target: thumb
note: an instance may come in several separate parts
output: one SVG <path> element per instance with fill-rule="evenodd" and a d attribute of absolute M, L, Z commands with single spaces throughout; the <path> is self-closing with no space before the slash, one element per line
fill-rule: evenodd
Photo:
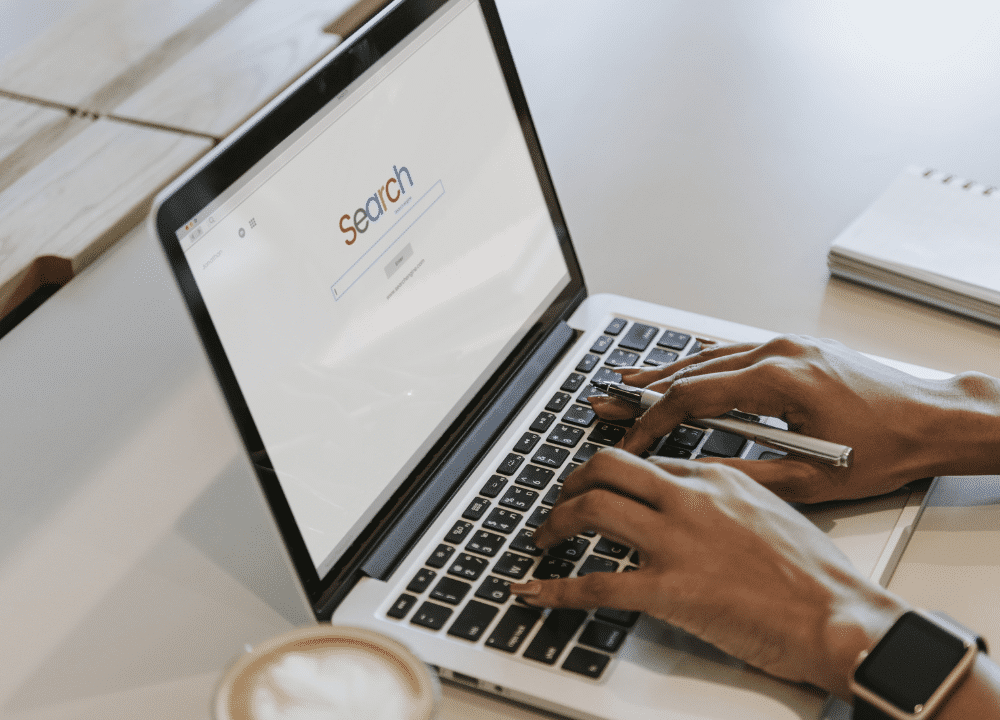
<path fill-rule="evenodd" d="M 532 580 L 523 584 L 511 583 L 510 589 L 512 593 L 522 598 L 531 605 L 541 607 L 582 608 L 608 607 L 624 610 L 643 610 L 640 599 L 643 595 L 642 586 L 647 581 L 642 570 L 622 573 L 614 572 L 594 572 L 581 577 L 545 580 Z"/>

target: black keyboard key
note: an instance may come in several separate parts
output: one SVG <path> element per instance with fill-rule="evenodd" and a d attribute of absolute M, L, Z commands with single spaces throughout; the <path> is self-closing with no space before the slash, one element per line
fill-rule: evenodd
<path fill-rule="evenodd" d="M 526 511 L 532 507 L 539 496 L 538 492 L 521 487 L 515 486 L 508 489 L 499 502 L 499 504 L 512 509 L 520 511 Z"/>
<path fill-rule="evenodd" d="M 557 392 L 545 407 L 546 410 L 555 413 L 561 412 L 571 400 L 571 396 L 569 394 L 562 392 Z"/>
<path fill-rule="evenodd" d="M 657 342 L 657 345 L 666 348 L 679 351 L 684 349 L 690 339 L 690 335 L 667 330 Z"/>
<path fill-rule="evenodd" d="M 562 484 L 553 484 L 546 493 L 546 494 L 541 501 L 543 505 L 553 506 L 557 500 L 562 487 Z"/>
<path fill-rule="evenodd" d="M 557 480 L 561 483 L 565 481 L 567 477 L 581 464 L 573 462 L 565 467 Z"/>
<path fill-rule="evenodd" d="M 622 559 L 626 557 L 631 550 L 626 546 L 614 542 L 602 537 L 594 548 L 595 553 L 608 556 L 617 559 Z"/>
<path fill-rule="evenodd" d="M 638 565 L 640 561 L 639 551 L 636 549 L 628 559 L 628 563 L 629 562 L 633 564 Z"/>
<path fill-rule="evenodd" d="M 583 391 L 579 393 L 575 402 L 591 405 L 590 398 L 593 397 L 606 397 L 608 394 L 598 389 L 591 384 L 587 384 Z"/>
<path fill-rule="evenodd" d="M 568 577 L 574 568 L 574 563 L 569 561 L 549 556 L 544 556 L 533 572 L 533 577 L 543 580 L 562 578 Z"/>
<path fill-rule="evenodd" d="M 702 341 L 696 339 L 691 348 L 688 352 L 687 356 L 695 355 L 703 349 Z"/>
<path fill-rule="evenodd" d="M 592 354 L 586 354 L 582 360 L 577 364 L 576 370 L 583 373 L 589 373 L 596 366 L 599 361 L 599 357 Z"/>
<path fill-rule="evenodd" d="M 655 348 L 647 355 L 644 361 L 645 365 L 658 366 L 667 365 L 677 360 L 678 356 L 676 352 L 666 350 L 659 348 Z"/>
<path fill-rule="evenodd" d="M 437 574 L 432 570 L 425 568 L 421 568 L 406 588 L 411 592 L 419 594 L 426 590 Z"/>
<path fill-rule="evenodd" d="M 490 506 L 490 500 L 478 497 L 472 501 L 461 517 L 471 520 L 479 520 Z"/>
<path fill-rule="evenodd" d="M 747 442 L 747 440 L 741 436 L 727 432 L 715 430 L 709 436 L 705 443 L 701 448 L 701 452 L 705 454 L 720 457 L 735 457 L 740 454 Z"/>
<path fill-rule="evenodd" d="M 499 611 L 497 607 L 471 600 L 461 612 L 447 632 L 452 635 L 476 642 L 480 638 Z"/>
<path fill-rule="evenodd" d="M 441 568 L 446 564 L 455 550 L 455 547 L 445 544 L 439 544 L 431 556 L 426 562 L 426 565 L 433 568 Z"/>
<path fill-rule="evenodd" d="M 623 382 L 621 374 L 607 367 L 602 367 L 596 372 L 592 378 L 592 382 L 615 383 Z"/>
<path fill-rule="evenodd" d="M 393 604 L 387 613 L 388 616 L 395 619 L 401 619 L 405 617 L 416 602 L 417 598 L 415 596 L 403 593 Z"/>
<path fill-rule="evenodd" d="M 476 597 L 488 600 L 497 603 L 502 604 L 506 602 L 510 595 L 510 582 L 493 576 L 487 576 L 475 593 Z"/>
<path fill-rule="evenodd" d="M 592 678 L 599 678 L 608 664 L 610 657 L 606 655 L 588 650 L 578 646 L 572 649 L 562 667 L 563 669 Z"/>
<path fill-rule="evenodd" d="M 691 452 L 682 448 L 676 447 L 663 442 L 655 452 L 656 456 L 681 459 L 689 459 L 691 456 Z"/>
<path fill-rule="evenodd" d="M 540 506 L 534 509 L 528 518 L 525 523 L 527 527 L 536 528 L 540 526 L 547 518 L 551 508 Z"/>
<path fill-rule="evenodd" d="M 597 339 L 589 351 L 600 355 L 604 353 L 614 342 L 612 337 L 602 335 L 602 336 Z"/>
<path fill-rule="evenodd" d="M 479 494 L 485 497 L 492 498 L 496 498 L 507 483 L 507 479 L 500 475 L 493 475 L 481 489 Z"/>
<path fill-rule="evenodd" d="M 602 447 L 593 443 L 588 442 L 583 444 L 573 457 L 573 462 L 581 464 L 590 459 Z"/>
<path fill-rule="evenodd" d="M 525 432 L 512 449 L 516 452 L 526 454 L 531 452 L 537 444 L 541 438 L 541 436 L 535 433 L 529 432 Z"/>
<path fill-rule="evenodd" d="M 573 448 L 583 437 L 586 431 L 582 428 L 574 427 L 559 423 L 546 438 L 548 442 L 558 445 Z"/>
<path fill-rule="evenodd" d="M 496 471 L 498 473 L 507 476 L 513 475 L 521 465 L 525 457 L 514 453 L 509 453 Z"/>
<path fill-rule="evenodd" d="M 472 523 L 461 521 L 457 521 L 444 539 L 447 542 L 455 544 L 461 544 L 466 538 L 473 527 Z"/>
<path fill-rule="evenodd" d="M 504 546 L 506 539 L 503 535 L 497 534 L 481 530 L 474 533 L 465 547 L 466 550 L 490 557 L 493 557 Z"/>
<path fill-rule="evenodd" d="M 550 482 L 554 475 L 554 471 L 550 469 L 528 464 L 522 471 L 515 481 L 518 484 L 537 489 L 542 489 Z"/>
<path fill-rule="evenodd" d="M 637 611 L 630 611 L 608 608 L 599 608 L 595 613 L 595 618 L 620 625 L 624 627 L 631 627 L 638 619 L 641 613 Z"/>
<path fill-rule="evenodd" d="M 465 553 L 461 553 L 449 569 L 447 573 L 464 579 L 473 580 L 478 579 L 489 563 L 486 559 Z"/>
<path fill-rule="evenodd" d="M 542 555 L 542 550 L 533 544 L 534 529 L 524 528 L 511 540 L 510 549 L 514 550 L 534 556 L 538 556 Z"/>
<path fill-rule="evenodd" d="M 486 646 L 512 653 L 516 652 L 539 619 L 542 613 L 540 609 L 517 605 L 511 605 L 488 638 L 485 642 Z"/>
<path fill-rule="evenodd" d="M 495 508 L 482 522 L 483 527 L 503 533 L 508 534 L 513 531 L 523 516 L 519 513 L 501 508 Z"/>
<path fill-rule="evenodd" d="M 580 389 L 586 379 L 584 375 L 577 373 L 572 373 L 562 385 L 560 389 L 566 392 L 573 393 Z"/>
<path fill-rule="evenodd" d="M 619 347 L 637 351 L 642 351 L 646 349 L 659 332 L 658 328 L 652 326 L 639 323 L 635 323 L 624 337 L 618 343 Z"/>
<path fill-rule="evenodd" d="M 500 559 L 493 566 L 492 572 L 499 575 L 503 575 L 515 579 L 522 579 L 534 563 L 532 558 L 510 552 L 504 552 Z"/>
<path fill-rule="evenodd" d="M 590 555 L 584 562 L 578 570 L 577 575 L 581 577 L 594 572 L 617 572 L 619 564 L 611 559 Z"/>
<path fill-rule="evenodd" d="M 529 428 L 532 431 L 538 433 L 544 433 L 549 429 L 556 418 L 555 414 L 548 412 L 541 412 Z"/>
<path fill-rule="evenodd" d="M 568 449 L 553 446 L 543 443 L 532 458 L 532 462 L 553 468 L 559 468 L 568 458 L 570 453 Z"/>
<path fill-rule="evenodd" d="M 627 325 L 627 320 L 620 318 L 614 318 L 605 330 L 605 334 L 617 336 Z"/>
<path fill-rule="evenodd" d="M 623 426 L 606 422 L 599 422 L 594 429 L 588 439 L 590 443 L 595 443 L 612 446 L 621 441 L 627 432 L 627 428 Z"/>
<path fill-rule="evenodd" d="M 675 428 L 665 440 L 666 443 L 693 451 L 704 435 L 704 431 L 682 425 Z"/>
<path fill-rule="evenodd" d="M 638 362 L 639 356 L 637 353 L 627 351 L 619 349 L 615 349 L 608 357 L 605 361 L 605 364 L 612 367 L 632 367 Z"/>
<path fill-rule="evenodd" d="M 591 621 L 582 632 L 578 643 L 611 653 L 616 652 L 624 641 L 627 633 L 621 626 L 609 624 L 597 621 Z"/>
<path fill-rule="evenodd" d="M 430 594 L 430 598 L 440 601 L 455 605 L 460 603 L 471 588 L 471 584 L 447 577 L 443 577 L 435 586 Z"/>
<path fill-rule="evenodd" d="M 573 636 L 583 623 L 588 614 L 586 610 L 572 609 L 554 609 L 549 614 L 524 653 L 524 657 L 551 665 L 555 663 Z"/>
<path fill-rule="evenodd" d="M 596 413 L 590 408 L 579 405 L 574 405 L 566 411 L 563 417 L 563 422 L 583 427 L 589 427 L 593 422 L 596 417 Z"/>
<path fill-rule="evenodd" d="M 558 544 L 549 548 L 547 552 L 550 556 L 574 562 L 579 561 L 585 554 L 590 544 L 588 540 L 579 537 L 575 537 L 564 540 Z"/>
<path fill-rule="evenodd" d="M 453 610 L 450 608 L 429 602 L 424 602 L 416 612 L 411 620 L 411 623 L 436 630 L 441 628 L 445 625 Z"/>

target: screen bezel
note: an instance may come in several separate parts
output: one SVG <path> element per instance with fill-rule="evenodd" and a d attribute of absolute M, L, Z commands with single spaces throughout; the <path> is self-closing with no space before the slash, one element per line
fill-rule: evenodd
<path fill-rule="evenodd" d="M 452 0 L 398 0 L 388 6 L 305 75 L 180 178 L 156 200 L 151 220 L 212 366 L 264 494 L 314 612 L 325 606 L 337 587 L 348 583 L 357 568 L 388 528 L 391 509 L 405 504 L 408 496 L 418 493 L 427 481 L 433 462 L 420 463 L 347 551 L 343 559 L 321 578 L 307 549 L 209 313 L 175 231 L 229 189 L 268 154 L 411 33 Z M 587 294 L 583 278 L 529 112 L 494 1 L 478 0 L 537 176 L 571 280 L 468 406 L 482 406 L 484 399 L 502 390 L 505 377 L 520 366 L 561 320 L 566 320 Z M 456 443 L 476 418 L 462 412 L 425 457 L 439 459 L 448 455 L 449 445 Z"/>

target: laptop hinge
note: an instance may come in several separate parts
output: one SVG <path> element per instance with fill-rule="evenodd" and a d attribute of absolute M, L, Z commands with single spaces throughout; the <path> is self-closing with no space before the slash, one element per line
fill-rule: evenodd
<path fill-rule="evenodd" d="M 495 399 L 490 408 L 465 434 L 464 438 L 434 473 L 421 492 L 414 499 L 362 566 L 362 573 L 370 577 L 386 580 L 427 527 L 519 410 L 525 401 L 576 338 L 578 333 L 561 320 Z"/>

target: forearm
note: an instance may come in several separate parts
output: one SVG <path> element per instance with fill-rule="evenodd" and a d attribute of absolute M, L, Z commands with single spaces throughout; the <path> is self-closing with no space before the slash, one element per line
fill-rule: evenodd
<path fill-rule="evenodd" d="M 968 475 L 1000 473 L 1000 380 L 978 373 L 964 373 L 936 384 L 934 392 L 933 409 L 926 419 L 934 425 L 928 429 L 926 475 Z"/>

